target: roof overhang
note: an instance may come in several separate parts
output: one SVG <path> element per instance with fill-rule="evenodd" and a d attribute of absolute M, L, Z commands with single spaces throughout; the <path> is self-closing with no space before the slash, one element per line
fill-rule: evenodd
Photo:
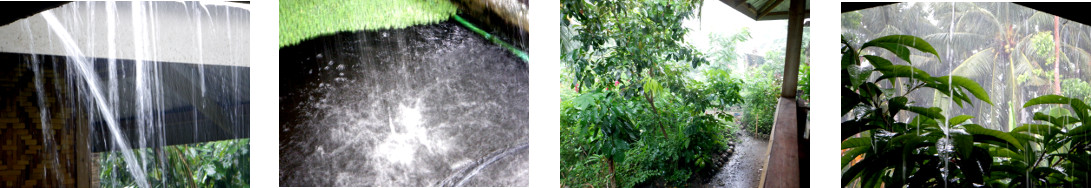
<path fill-rule="evenodd" d="M 757 21 L 776 20 L 785 20 L 789 18 L 789 5 L 788 0 L 719 0 L 723 3 L 735 9 L 741 13 Z M 810 0 L 806 0 L 806 2 L 804 13 L 804 18 L 809 18 L 809 6 Z"/>
<path fill-rule="evenodd" d="M 1015 4 L 1061 17 L 1065 19 L 1081 23 L 1087 25 L 1091 25 L 1091 17 L 1086 16 L 1084 12 L 1085 7 L 1091 7 L 1091 3 L 1083 2 L 1016 2 Z M 841 2 L 841 13 L 861 10 L 875 7 L 896 4 L 896 2 Z"/>

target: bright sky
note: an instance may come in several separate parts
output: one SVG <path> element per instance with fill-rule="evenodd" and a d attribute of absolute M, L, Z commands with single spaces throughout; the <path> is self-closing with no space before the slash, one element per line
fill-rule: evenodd
<path fill-rule="evenodd" d="M 719 1 L 704 1 L 704 5 L 702 8 L 700 20 L 686 20 L 683 25 L 691 29 L 686 37 L 686 41 L 705 52 L 709 47 L 709 35 L 712 33 L 720 33 L 727 36 L 735 34 L 743 27 L 750 27 L 751 39 L 738 47 L 737 52 L 742 53 L 752 53 L 755 49 L 759 55 L 764 55 L 765 51 L 772 50 L 772 48 L 779 48 L 782 50 L 787 34 L 787 20 L 765 21 L 755 21 L 723 3 Z M 779 39 L 782 42 L 775 42 Z"/>

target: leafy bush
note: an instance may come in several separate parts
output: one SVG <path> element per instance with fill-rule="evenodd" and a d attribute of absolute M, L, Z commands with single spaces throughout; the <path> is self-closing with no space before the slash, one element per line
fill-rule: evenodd
<path fill-rule="evenodd" d="M 776 76 L 770 72 L 766 72 L 776 68 L 768 68 L 776 65 L 769 63 L 765 63 L 761 69 L 762 71 L 751 75 L 752 80 L 746 83 L 743 92 L 743 105 L 744 109 L 742 121 L 749 131 L 749 132 L 763 135 L 767 135 L 771 132 L 777 101 L 780 95 L 780 88 L 781 84 Z"/>
<path fill-rule="evenodd" d="M 801 93 L 803 94 L 798 97 L 804 100 L 809 101 L 810 92 L 809 94 L 810 89 L 809 80 L 810 71 L 809 66 L 808 64 L 800 64 L 799 71 L 799 76 L 798 89 L 803 92 Z"/>
<path fill-rule="evenodd" d="M 1070 78 L 1072 79 L 1066 79 L 1062 81 L 1062 91 L 1064 95 L 1072 98 L 1079 99 L 1085 101 L 1091 101 L 1091 84 L 1088 83 L 1080 79 Z"/>
<path fill-rule="evenodd" d="M 597 92 L 591 91 L 563 101 L 561 114 L 562 180 L 565 185 L 575 185 L 606 186 L 611 180 L 609 175 L 610 163 L 614 163 L 617 175 L 617 186 L 629 187 L 651 180 L 657 179 L 672 185 L 684 185 L 692 173 L 709 169 L 713 157 L 724 150 L 728 139 L 724 137 L 728 127 L 713 114 L 705 114 L 703 109 L 697 109 L 695 104 L 678 102 L 681 98 L 671 97 L 657 103 L 661 116 L 657 116 L 653 111 L 640 106 L 640 98 L 625 99 L 612 92 Z M 659 122 L 664 124 L 668 138 L 662 137 Z M 725 113 L 718 113 L 722 119 L 732 119 Z M 715 99 L 723 97 L 713 95 Z"/>
<path fill-rule="evenodd" d="M 138 158 L 145 159 L 147 164 L 145 170 L 147 174 L 146 180 L 154 186 L 159 187 L 249 187 L 250 171 L 249 139 L 237 139 L 193 144 L 168 146 L 157 149 L 136 149 L 132 151 Z M 119 152 L 106 152 L 99 155 L 100 187 L 137 187 L 136 183 L 134 178 L 126 167 L 126 163 Z"/>
<path fill-rule="evenodd" d="M 565 89 L 561 94 L 561 180 L 564 185 L 586 187 L 631 187 L 639 184 L 664 183 L 674 186 L 684 185 L 693 173 L 709 170 L 712 156 L 725 149 L 725 122 L 735 119 L 723 110 L 742 101 L 739 92 L 742 82 L 722 69 L 708 68 L 706 57 L 682 39 L 689 30 L 682 26 L 682 21 L 695 16 L 699 1 L 678 0 L 658 1 L 590 1 L 566 0 L 561 2 L 562 26 L 577 33 L 561 38 L 566 47 L 562 55 Z M 703 74 L 709 79 L 698 81 L 686 75 Z M 641 14 L 630 14 L 630 9 Z"/>

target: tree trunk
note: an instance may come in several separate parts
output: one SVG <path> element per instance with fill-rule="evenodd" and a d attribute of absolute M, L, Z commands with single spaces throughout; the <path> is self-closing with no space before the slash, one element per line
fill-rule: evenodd
<path fill-rule="evenodd" d="M 645 90 L 645 92 L 644 96 L 652 108 L 654 113 L 655 113 L 655 117 L 659 125 L 659 127 L 664 137 L 664 139 L 668 138 L 663 125 L 661 121 L 659 121 L 658 112 L 657 108 L 655 106 L 654 101 L 654 97 Z"/>
<path fill-rule="evenodd" d="M 1059 51 L 1060 53 L 1059 46 L 1060 42 L 1059 33 L 1059 17 L 1055 15 L 1054 36 L 1055 34 L 1054 42 L 1055 46 L 1054 75 L 1054 91 L 1056 95 L 1061 95 L 1060 82 L 1059 77 Z"/>
<path fill-rule="evenodd" d="M 1017 76 L 1014 73 L 1014 62 L 1009 53 L 1008 60 L 1009 58 L 1010 71 L 1011 79 L 1009 79 L 1010 86 L 1009 89 L 1011 95 L 1009 101 L 1009 111 L 1008 132 L 1015 128 L 1017 117 L 1016 109 L 1014 105 L 1018 103 L 1015 103 L 1018 101 L 1016 93 L 1016 88 L 1017 88 L 1015 80 Z"/>
<path fill-rule="evenodd" d="M 608 186 L 612 188 L 617 187 L 616 181 L 615 167 L 614 162 L 612 159 L 608 158 L 606 158 L 607 163 L 609 167 L 609 181 Z"/>

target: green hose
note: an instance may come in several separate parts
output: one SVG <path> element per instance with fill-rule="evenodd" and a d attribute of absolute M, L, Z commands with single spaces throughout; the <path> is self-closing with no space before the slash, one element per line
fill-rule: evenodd
<path fill-rule="evenodd" d="M 529 59 L 527 53 L 520 50 L 515 47 L 484 31 L 476 27 L 459 16 L 454 14 L 452 17 L 456 20 L 461 23 L 466 27 L 481 35 L 485 38 L 507 49 L 520 58 L 529 63 Z"/>

